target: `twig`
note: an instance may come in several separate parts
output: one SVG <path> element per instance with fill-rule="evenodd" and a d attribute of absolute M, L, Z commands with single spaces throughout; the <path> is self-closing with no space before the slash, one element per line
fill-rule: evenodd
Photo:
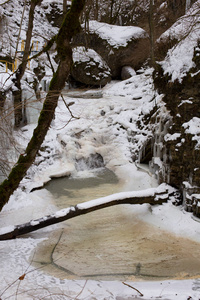
<path fill-rule="evenodd" d="M 141 297 L 144 296 L 139 290 L 124 282 L 122 282 L 123 284 L 135 290 L 139 293 Z"/>
<path fill-rule="evenodd" d="M 2 6 L 10 1 L 11 0 L 6 0 L 5 2 L 0 4 L 0 6 Z"/>
<path fill-rule="evenodd" d="M 15 299 L 17 300 L 18 293 L 20 285 L 22 280 L 24 280 L 25 276 L 32 271 L 35 271 L 33 270 L 32 270 L 28 272 L 28 270 L 31 265 L 32 264 L 35 253 L 35 251 L 33 255 L 33 256 L 28 266 L 25 271 L 18 279 L 19 280 L 18 283 L 16 290 Z"/>
<path fill-rule="evenodd" d="M 63 101 L 71 116 L 71 118 L 80 119 L 79 117 L 74 116 L 72 112 L 69 107 L 69 106 L 66 102 L 62 94 L 61 93 L 61 97 Z"/>
<path fill-rule="evenodd" d="M 46 46 L 44 46 L 42 50 L 33 56 L 28 58 L 27 61 L 29 61 L 35 59 L 42 54 L 47 52 L 53 45 L 56 40 L 57 35 L 53 36 L 47 43 Z"/>
<path fill-rule="evenodd" d="M 20 284 L 22 280 L 24 280 L 27 274 L 37 271 L 46 267 L 46 266 L 51 264 L 51 262 L 39 267 L 33 269 L 28 271 L 28 270 L 32 263 L 34 258 L 35 253 L 34 252 L 32 259 L 30 263 L 23 274 L 11 283 L 1 292 L 0 296 L 0 300 L 4 300 L 3 299 L 1 298 L 4 293 L 11 288 L 14 284 L 18 282 L 16 289 L 16 292 L 9 296 L 5 298 L 4 299 L 5 300 L 10 298 L 15 295 L 15 299 L 17 299 L 17 297 L 19 294 L 23 294 L 28 291 L 34 290 L 36 289 L 29 289 L 25 291 L 20 292 L 19 289 Z M 43 290 L 46 288 L 43 286 L 40 288 Z M 60 237 L 59 240 L 61 237 L 60 235 Z M 71 296 L 70 298 L 72 299 Z M 41 299 L 43 299 L 42 297 Z"/>
<path fill-rule="evenodd" d="M 74 299 L 75 300 L 77 300 L 79 296 L 80 296 L 84 289 L 87 283 L 87 280 L 86 280 L 81 290 L 78 294 Z"/>
<path fill-rule="evenodd" d="M 25 14 L 27 0 L 25 0 L 24 3 L 24 7 L 22 13 L 20 25 L 19 31 L 17 39 L 16 48 L 14 59 L 14 63 L 17 55 L 17 53 L 19 42 L 20 36 L 22 28 L 22 24 L 24 19 L 24 12 Z"/>
<path fill-rule="evenodd" d="M 53 67 L 50 56 L 47 50 L 46 53 L 46 54 L 50 64 L 53 74 L 54 76 L 55 72 L 54 67 Z"/>

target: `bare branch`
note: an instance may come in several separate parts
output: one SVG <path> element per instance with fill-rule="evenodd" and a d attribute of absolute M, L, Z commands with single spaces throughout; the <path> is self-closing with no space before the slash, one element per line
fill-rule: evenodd
<path fill-rule="evenodd" d="M 55 74 L 55 71 L 51 61 L 51 59 L 48 51 L 46 51 L 47 57 L 51 67 L 53 74 Z"/>
<path fill-rule="evenodd" d="M 27 61 L 32 61 L 30 60 L 35 59 L 40 56 L 41 56 L 41 54 L 45 53 L 49 50 L 50 50 L 56 40 L 57 35 L 56 35 L 52 37 L 43 48 L 42 50 L 33 56 L 28 59 Z"/>
<path fill-rule="evenodd" d="M 9 2 L 10 1 L 12 0 L 9 0 L 5 1 L 5 2 L 0 4 L 0 6 L 1 6 Z"/>
<path fill-rule="evenodd" d="M 2 234 L 0 234 L 0 240 L 12 239 L 24 234 L 35 231 L 42 228 L 68 220 L 75 217 L 99 210 L 104 208 L 122 204 L 142 204 L 147 203 L 153 205 L 161 204 L 168 201 L 168 190 L 166 185 L 161 185 L 157 188 L 153 188 L 146 190 L 141 191 L 127 192 L 115 194 L 105 197 L 99 199 L 93 200 L 78 204 L 65 209 L 63 209 L 51 215 L 46 216 L 42 218 L 34 220 L 24 224 L 13 226 L 12 230 L 9 228 L 2 231 Z"/>
<path fill-rule="evenodd" d="M 124 282 L 122 282 L 123 284 L 135 290 L 139 293 L 141 297 L 144 296 L 139 290 Z"/>
<path fill-rule="evenodd" d="M 15 61 L 17 53 L 17 51 L 19 43 L 20 36 L 22 28 L 22 24 L 24 17 L 24 15 L 26 7 L 27 0 L 25 0 L 24 3 L 24 7 L 22 13 L 20 25 L 19 31 L 17 39 L 16 48 L 14 59 L 14 61 Z"/>
<path fill-rule="evenodd" d="M 71 116 L 71 118 L 80 119 L 79 117 L 75 117 L 71 111 L 69 107 L 70 105 L 67 104 L 62 94 L 61 93 L 61 97 L 63 101 Z"/>

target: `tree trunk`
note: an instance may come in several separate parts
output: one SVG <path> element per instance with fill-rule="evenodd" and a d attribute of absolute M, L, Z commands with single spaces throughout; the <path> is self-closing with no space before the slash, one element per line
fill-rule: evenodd
<path fill-rule="evenodd" d="M 64 17 L 67 11 L 67 0 L 63 0 L 63 13 Z"/>
<path fill-rule="evenodd" d="M 49 91 L 44 102 L 43 108 L 41 112 L 38 120 L 38 124 L 33 133 L 33 135 L 26 149 L 24 154 L 20 155 L 19 159 L 11 171 L 8 177 L 0 186 L 0 211 L 7 202 L 12 194 L 17 188 L 20 182 L 24 177 L 27 171 L 34 161 L 37 153 L 45 137 L 54 116 L 55 109 L 57 105 L 58 99 L 61 92 L 64 87 L 69 74 L 72 60 L 72 52 L 70 44 L 70 41 L 73 35 L 77 33 L 80 28 L 79 17 L 82 10 L 84 6 L 85 0 L 73 0 L 72 3 L 71 8 L 65 17 L 56 39 L 58 56 L 60 58 L 60 62 L 56 72 L 53 77 L 50 83 Z"/>
<path fill-rule="evenodd" d="M 51 215 L 46 216 L 42 218 L 34 220 L 24 224 L 13 226 L 13 228 L 8 227 L 8 230 L 3 228 L 2 231 L 2 235 L 0 232 L 0 240 L 4 240 L 16 238 L 18 236 L 29 233 L 48 226 L 71 219 L 72 218 L 92 212 L 98 210 L 108 207 L 121 204 L 141 204 L 148 203 L 152 205 L 163 204 L 161 203 L 167 202 L 169 196 L 168 194 L 167 185 L 162 185 L 157 188 L 153 188 L 148 190 L 121 193 L 115 194 L 95 200 L 88 201 L 69 208 L 63 209 Z"/>
<path fill-rule="evenodd" d="M 109 23 L 112 24 L 113 24 L 113 12 L 115 0 L 111 0 L 110 13 L 110 19 Z"/>
<path fill-rule="evenodd" d="M 94 15 L 94 19 L 98 21 L 99 5 L 99 1 L 98 3 L 99 0 L 96 0 L 95 2 Z"/>
<path fill-rule="evenodd" d="M 2 109 L 3 110 L 6 98 L 5 92 L 4 91 L 0 91 L 0 113 Z"/>
<path fill-rule="evenodd" d="M 150 0 L 149 9 L 149 22 L 150 38 L 150 55 L 151 63 L 152 67 L 156 68 L 155 54 L 154 51 L 154 41 L 155 43 L 154 38 L 154 0 Z"/>

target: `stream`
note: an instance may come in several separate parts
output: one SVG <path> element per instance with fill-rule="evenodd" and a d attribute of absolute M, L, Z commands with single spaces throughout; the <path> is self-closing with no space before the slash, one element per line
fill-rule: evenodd
<path fill-rule="evenodd" d="M 200 252 L 199 243 L 193 241 L 188 239 L 176 236 L 138 219 L 133 205 L 122 205 L 111 207 L 72 219 L 60 224 L 58 228 L 50 233 L 48 239 L 39 244 L 34 255 L 34 264 L 38 267 L 42 266 L 44 272 L 62 279 L 83 279 L 106 280 L 151 280 L 176 279 L 199 277 L 200 273 Z M 54 196 L 56 206 L 60 209 L 92 199 L 119 192 L 124 190 L 124 183 L 119 180 L 113 172 L 107 169 L 102 169 L 93 173 L 93 177 L 79 178 L 63 178 L 55 179 L 48 183 L 45 188 Z"/>

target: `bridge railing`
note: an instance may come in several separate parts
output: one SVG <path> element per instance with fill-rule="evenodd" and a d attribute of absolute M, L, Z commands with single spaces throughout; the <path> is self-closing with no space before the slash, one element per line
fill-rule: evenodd
<path fill-rule="evenodd" d="M 16 59 L 15 62 L 11 62 L 4 60 L 0 60 L 0 64 L 1 63 L 5 64 L 6 68 L 6 72 L 8 72 L 8 70 L 11 70 L 12 72 L 16 72 L 15 71 L 17 68 L 17 63 Z"/>
<path fill-rule="evenodd" d="M 20 61 L 19 57 L 20 56 L 16 57 L 14 62 L 10 62 L 6 60 L 0 60 L 0 64 L 1 63 L 5 64 L 6 68 L 6 72 L 10 71 L 14 72 L 16 71 Z M 32 44 L 31 51 L 31 55 L 38 53 L 38 51 L 39 41 L 33 41 Z M 25 49 L 25 42 L 23 39 L 21 42 L 21 50 L 16 51 L 16 54 L 21 54 L 22 57 Z M 30 68 L 30 61 L 28 61 L 28 68 Z"/>

